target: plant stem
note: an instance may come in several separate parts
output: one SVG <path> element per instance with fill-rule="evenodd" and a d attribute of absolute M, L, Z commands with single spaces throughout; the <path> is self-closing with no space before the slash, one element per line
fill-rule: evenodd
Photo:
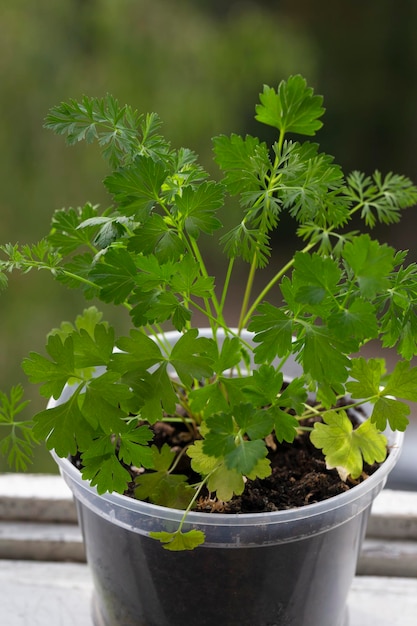
<path fill-rule="evenodd" d="M 227 295 L 230 283 L 232 273 L 234 265 L 235 259 L 233 256 L 229 261 L 229 262 L 225 278 L 220 304 L 220 308 L 223 313 L 224 309 L 224 308 Z"/>
<path fill-rule="evenodd" d="M 247 282 L 243 300 L 239 320 L 238 329 L 239 335 L 245 325 L 245 321 L 247 318 L 246 313 L 249 305 L 249 301 L 254 281 L 256 271 L 257 263 L 257 257 L 256 252 L 252 261 Z"/>
<path fill-rule="evenodd" d="M 251 316 L 261 302 L 272 288 L 285 274 L 292 267 L 294 263 L 294 259 L 292 259 L 279 270 L 264 288 L 260 293 L 251 306 L 243 318 L 242 323 L 242 328 L 246 326 Z M 311 243 L 303 248 L 302 252 L 307 252 L 311 249 L 317 244 Z"/>
<path fill-rule="evenodd" d="M 204 261 L 199 248 L 195 239 L 190 237 L 191 246 L 196 259 L 200 266 L 202 274 L 205 278 L 209 277 Z M 225 326 L 225 323 L 222 310 L 215 293 L 213 288 L 213 292 L 211 296 L 211 300 L 213 304 L 218 320 L 221 324 Z M 209 319 L 215 319 L 211 314 L 209 300 L 205 298 L 206 311 L 207 311 Z M 213 331 L 215 331 L 213 324 L 211 324 Z"/>

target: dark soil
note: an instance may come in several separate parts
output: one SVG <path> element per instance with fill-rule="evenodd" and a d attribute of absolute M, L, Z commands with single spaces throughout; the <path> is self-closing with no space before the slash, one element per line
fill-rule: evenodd
<path fill-rule="evenodd" d="M 265 479 L 248 480 L 243 494 L 226 503 L 217 501 L 207 492 L 202 495 L 195 510 L 207 512 L 241 513 L 267 512 L 300 507 L 327 499 L 348 490 L 364 480 L 376 470 L 380 464 L 368 465 L 364 463 L 364 470 L 359 479 L 343 481 L 336 470 L 327 470 L 322 452 L 311 444 L 308 432 L 302 432 L 292 444 L 284 442 L 280 444 L 274 437 L 268 443 L 269 452 L 268 457 L 271 463 L 272 471 L 271 475 Z M 181 427 L 176 429 L 171 424 L 157 423 L 153 428 L 155 432 L 155 443 L 160 446 L 167 442 L 173 449 L 179 450 L 190 442 L 189 433 Z M 198 482 L 199 477 L 193 474 L 188 457 L 184 454 L 176 472 L 188 475 L 190 483 Z M 350 417 L 354 424 L 359 422 L 353 413 Z M 134 496 L 133 492 L 127 492 L 126 495 Z"/>
<path fill-rule="evenodd" d="M 339 476 L 337 470 L 327 470 L 322 452 L 311 444 L 308 432 L 302 432 L 293 443 L 279 443 L 274 437 L 267 442 L 269 451 L 268 458 L 271 463 L 272 473 L 267 479 L 247 480 L 244 493 L 228 502 L 220 502 L 209 493 L 203 491 L 195 510 L 204 512 L 223 513 L 245 513 L 268 512 L 296 508 L 324 500 L 348 490 L 361 482 L 378 469 L 380 464 L 369 465 L 365 463 L 362 475 L 356 480 L 348 479 L 345 483 Z M 153 443 L 160 447 L 165 443 L 178 452 L 191 442 L 191 436 L 183 425 L 174 425 L 164 422 L 158 422 L 152 428 L 155 434 Z M 202 479 L 192 471 L 189 458 L 184 453 L 175 473 L 188 475 L 190 484 L 197 483 Z M 125 493 L 126 496 L 134 498 L 135 479 L 138 474 L 137 468 L 128 468 L 132 476 L 132 481 Z M 349 416 L 355 427 L 360 422 L 354 413 Z M 80 457 L 73 459 L 74 464 L 80 468 Z M 312 426 L 312 422 L 303 425 Z"/>

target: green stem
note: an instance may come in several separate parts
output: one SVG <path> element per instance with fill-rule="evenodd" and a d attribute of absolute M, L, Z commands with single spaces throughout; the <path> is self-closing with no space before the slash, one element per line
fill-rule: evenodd
<path fill-rule="evenodd" d="M 203 488 L 208 481 L 210 477 L 214 472 L 216 470 L 213 470 L 199 483 L 194 495 L 184 512 L 176 532 L 181 532 L 183 526 L 189 513 L 192 509 L 195 503 Z"/>
<path fill-rule="evenodd" d="M 210 319 L 211 317 L 211 321 L 215 322 L 219 328 L 221 328 L 225 331 L 227 335 L 230 335 L 234 337 L 238 337 L 243 345 L 250 351 L 254 350 L 252 346 L 244 340 L 242 338 L 239 334 L 239 332 L 236 332 L 227 326 L 225 322 L 213 317 L 208 315 L 206 310 L 198 305 L 198 304 L 191 300 L 190 302 L 194 308 L 195 308 Z"/>
<path fill-rule="evenodd" d="M 257 255 L 256 252 L 252 261 L 247 282 L 243 300 L 240 315 L 238 327 L 239 334 L 245 326 L 246 314 L 249 304 L 250 297 L 253 286 L 256 271 L 257 263 Z"/>
<path fill-rule="evenodd" d="M 217 316 L 217 320 L 212 316 L 211 311 L 210 304 L 208 298 L 204 298 L 206 308 L 207 316 L 212 319 L 216 321 L 220 322 L 220 324 L 225 325 L 225 322 L 223 317 L 223 313 L 214 290 L 211 296 L 211 301 L 214 307 Z M 195 239 L 190 236 L 190 241 L 194 255 L 199 264 L 202 274 L 205 278 L 209 277 L 204 261 L 199 248 Z M 216 328 L 216 324 L 211 323 L 212 329 L 214 334 Z"/>
<path fill-rule="evenodd" d="M 294 264 L 294 260 L 292 259 L 278 271 L 260 293 L 251 306 L 245 314 L 242 320 L 242 328 L 247 326 L 250 318 L 253 313 L 262 301 L 272 288 L 286 273 Z M 311 249 L 317 244 L 311 243 L 303 248 L 302 252 L 307 252 Z"/>
<path fill-rule="evenodd" d="M 283 129 L 281 129 L 278 141 L 278 153 L 281 154 L 282 150 L 283 143 L 285 135 L 285 130 Z M 277 163 L 278 157 L 276 157 L 275 160 L 275 169 Z"/>
<path fill-rule="evenodd" d="M 224 283 L 222 294 L 220 302 L 220 308 L 223 313 L 229 287 L 235 260 L 235 258 L 234 257 L 229 260 L 229 262 L 225 278 Z"/>

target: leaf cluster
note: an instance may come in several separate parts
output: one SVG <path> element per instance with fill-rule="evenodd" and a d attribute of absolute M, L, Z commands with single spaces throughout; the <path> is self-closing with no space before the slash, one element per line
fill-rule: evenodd
<path fill-rule="evenodd" d="M 266 478 L 270 473 L 270 448 L 280 442 L 293 443 L 301 429 L 311 429 L 311 442 L 322 450 L 328 467 L 337 469 L 343 478 L 361 476 L 364 463 L 383 462 L 387 451 L 384 428 L 405 430 L 410 401 L 417 401 L 417 370 L 409 364 L 417 352 L 417 266 L 406 263 L 406 254 L 378 241 L 368 231 L 378 223 L 389 225 L 398 221 L 403 210 L 417 202 L 417 188 L 404 175 L 357 172 L 346 176 L 339 165 L 311 139 L 322 126 L 323 102 L 300 76 L 292 76 L 275 89 L 265 85 L 256 109 L 256 120 L 275 129 L 277 138 L 269 145 L 254 136 L 220 135 L 213 139 L 214 160 L 221 172 L 221 181 L 210 177 L 189 148 L 174 149 L 162 134 L 157 114 L 141 114 L 110 96 L 69 101 L 51 109 L 44 124 L 72 144 L 80 141 L 97 142 L 110 168 L 104 182 L 113 203 L 104 210 L 93 204 L 55 211 L 49 232 L 37 245 L 1 245 L 0 282 L 4 287 L 11 271 L 47 270 L 64 286 L 81 291 L 86 300 L 94 299 L 126 309 L 131 317 L 131 333 L 119 338 L 94 306 L 87 308 L 73 323 L 65 322 L 47 336 L 46 355 L 31 353 L 23 362 L 24 371 L 45 397 L 62 398 L 27 422 L 14 420 L 23 408 L 20 388 L 0 397 L 0 424 L 8 425 L 11 431 L 2 448 L 21 468 L 27 463 L 31 442 L 42 439 L 61 456 L 80 455 L 83 475 L 100 491 L 125 491 L 132 467 L 137 468 L 136 497 L 164 506 L 182 508 L 185 516 L 177 530 L 155 534 L 169 551 L 197 547 L 204 540 L 199 531 L 182 531 L 185 518 L 203 492 L 222 502 L 242 493 L 248 480 Z M 285 212 L 291 217 L 301 245 L 280 268 L 271 269 L 266 287 L 255 293 L 257 272 L 270 262 L 272 236 Z M 152 442 L 156 422 L 181 423 L 190 441 L 176 456 L 166 445 L 159 449 Z M 249 264 L 237 328 L 228 325 L 226 312 L 234 298 L 235 262 L 239 257 Z M 351 358 L 371 340 L 398 351 L 398 363 L 389 375 L 382 359 Z M 214 254 L 215 244 L 225 256 L 226 270 L 222 285 L 210 274 L 205 256 Z M 346 411 L 363 404 L 371 407 L 368 418 L 354 430 Z M 227 232 L 222 232 L 221 210 L 234 203 L 238 220 Z M 176 467 L 183 454 L 200 480 L 192 486 Z M 290 382 L 285 379 L 285 362 L 291 357 L 300 363 L 302 374 Z M 364 233 L 349 228 L 354 215 L 363 219 Z M 179 333 L 174 343 L 165 330 L 173 328 Z M 321 418 L 312 429 L 305 420 L 313 416 Z M 348 398 L 349 407 L 341 408 L 340 398 Z M 203 318 L 209 331 L 198 332 Z M 272 293 L 281 305 L 269 303 Z"/>

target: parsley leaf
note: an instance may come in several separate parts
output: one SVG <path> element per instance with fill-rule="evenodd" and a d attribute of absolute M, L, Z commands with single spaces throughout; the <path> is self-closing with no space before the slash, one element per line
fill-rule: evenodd
<path fill-rule="evenodd" d="M 393 270 L 395 263 L 394 258 L 394 249 L 385 244 L 381 244 L 375 240 L 371 240 L 368 234 L 358 236 L 352 241 L 347 242 L 344 247 L 342 254 L 343 258 L 350 266 L 358 283 L 361 294 L 366 299 L 371 299 L 375 297 L 377 293 L 387 289 L 389 285 L 388 278 L 389 273 Z"/>
<path fill-rule="evenodd" d="M 282 310 L 266 302 L 258 307 L 258 314 L 253 317 L 248 327 L 249 330 L 255 333 L 254 341 L 260 345 L 255 348 L 255 363 L 261 363 L 266 361 L 271 362 L 277 356 L 281 357 L 291 350 L 293 331 L 293 320 Z"/>
<path fill-rule="evenodd" d="M 205 541 L 205 536 L 203 532 L 195 529 L 185 532 L 178 530 L 174 532 L 160 531 L 153 531 L 149 533 L 149 536 L 159 541 L 163 544 L 163 548 L 170 551 L 194 550 Z"/>
<path fill-rule="evenodd" d="M 35 352 L 31 352 L 28 357 L 24 359 L 22 366 L 30 381 L 34 383 L 42 383 L 40 392 L 43 396 L 48 398 L 52 395 L 56 400 L 60 396 L 64 387 L 68 380 L 76 376 L 76 370 L 74 360 L 74 344 L 72 336 L 68 336 L 64 341 L 57 335 L 49 335 L 46 349 L 52 360 L 49 359 Z"/>
<path fill-rule="evenodd" d="M 324 423 L 316 423 L 310 437 L 313 444 L 318 448 L 322 449 L 326 459 L 326 464 L 329 469 L 336 468 L 344 481 L 350 475 L 354 480 L 361 475 L 363 468 L 363 459 L 369 464 L 385 461 L 387 451 L 387 441 L 370 419 L 362 423 L 357 429 L 353 430 L 352 424 L 345 411 L 331 411 L 324 412 L 323 417 Z"/>
<path fill-rule="evenodd" d="M 7 459 L 9 466 L 13 467 L 18 471 L 25 471 L 32 458 L 33 448 L 37 442 L 33 430 L 33 420 L 15 419 L 25 408 L 28 404 L 28 400 L 23 400 L 23 388 L 20 384 L 11 388 L 9 396 L 0 391 L 0 427 L 5 427 L 7 434 L 2 436 L 0 444 L 0 451 Z"/>
<path fill-rule="evenodd" d="M 148 500 L 153 503 L 168 507 L 179 508 L 187 508 L 194 495 L 195 491 L 191 486 L 186 483 L 187 479 L 186 475 L 172 474 L 169 471 L 171 466 L 175 458 L 175 453 L 172 452 L 168 444 L 164 444 L 160 450 L 154 444 L 150 450 L 155 471 L 141 474 L 135 480 L 135 496 L 139 499 L 144 500 Z"/>
<path fill-rule="evenodd" d="M 198 337 L 198 329 L 190 329 L 183 334 L 173 347 L 169 357 L 169 361 L 176 371 L 181 381 L 187 386 L 191 386 L 194 379 L 200 380 L 200 379 L 211 376 L 213 372 L 211 359 L 206 354 L 207 349 L 212 341 L 203 337 Z"/>
<path fill-rule="evenodd" d="M 263 92 L 260 96 L 261 104 L 256 106 L 256 119 L 265 124 L 276 127 L 283 132 L 292 132 L 304 135 L 314 135 L 323 125 L 319 118 L 323 115 L 324 110 L 322 106 L 323 98 L 313 94 L 313 89 L 308 87 L 305 79 L 299 75 L 289 76 L 288 81 L 281 81 L 277 91 L 265 85 Z"/>

